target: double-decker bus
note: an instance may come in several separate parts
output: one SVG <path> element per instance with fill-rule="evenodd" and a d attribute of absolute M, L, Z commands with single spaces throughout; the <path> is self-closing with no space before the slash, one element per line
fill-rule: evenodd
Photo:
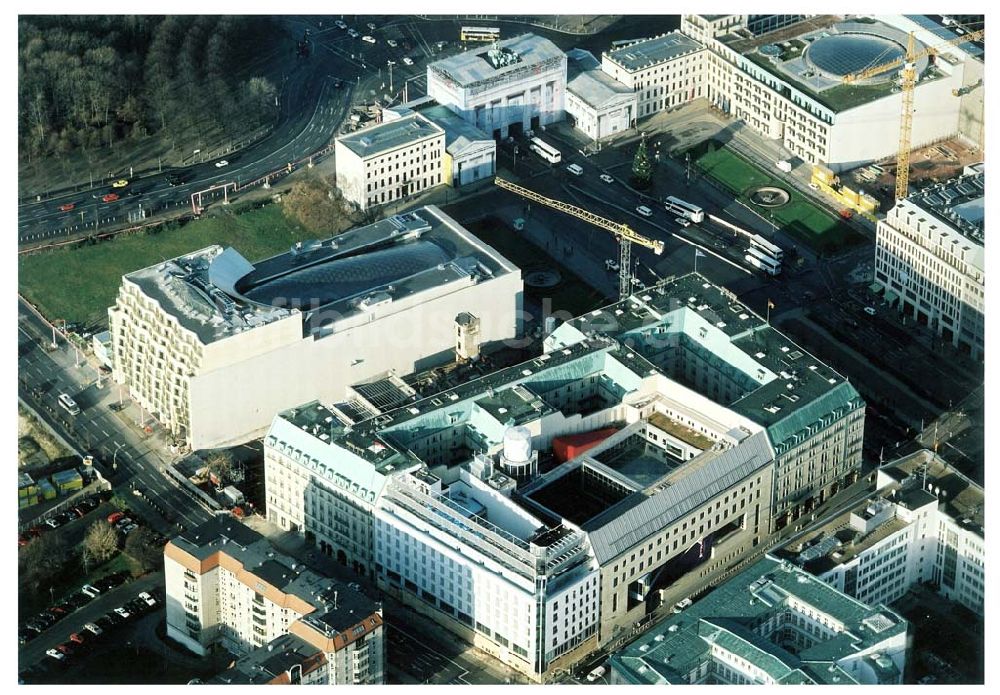
<path fill-rule="evenodd" d="M 561 152 L 537 137 L 532 137 L 529 142 L 530 149 L 547 161 L 553 164 L 558 164 L 561 160 Z"/>
<path fill-rule="evenodd" d="M 667 211 L 678 216 L 688 219 L 692 222 L 697 224 L 703 222 L 704 218 L 704 211 L 699 207 L 672 196 L 665 198 L 664 205 Z"/>
<path fill-rule="evenodd" d="M 463 42 L 492 42 L 500 40 L 500 29 L 496 27 L 462 27 L 459 39 Z"/>
<path fill-rule="evenodd" d="M 747 249 L 745 260 L 751 265 L 773 276 L 781 273 L 781 263 L 772 258 L 753 245 Z"/>
<path fill-rule="evenodd" d="M 758 234 L 750 237 L 750 247 L 757 249 L 772 260 L 779 263 L 783 260 L 783 250 L 762 236 Z"/>

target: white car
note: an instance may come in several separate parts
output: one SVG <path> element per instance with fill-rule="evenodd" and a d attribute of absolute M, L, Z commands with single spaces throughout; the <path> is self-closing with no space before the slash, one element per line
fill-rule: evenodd
<path fill-rule="evenodd" d="M 128 619 L 131 615 L 127 609 L 123 607 L 118 607 L 114 609 L 115 613 L 124 619 Z"/>
<path fill-rule="evenodd" d="M 607 270 L 617 272 L 620 268 L 619 263 L 613 259 L 606 259 L 605 264 Z"/>
<path fill-rule="evenodd" d="M 140 592 L 137 596 L 141 599 L 148 605 L 152 607 L 157 605 L 156 600 L 147 592 Z"/>
<path fill-rule="evenodd" d="M 348 35 L 352 37 L 352 38 L 356 38 L 360 36 L 359 32 L 352 28 L 348 30 Z"/>
<path fill-rule="evenodd" d="M 376 29 L 376 25 L 373 23 L 370 22 L 366 25 L 369 30 L 373 31 Z"/>
<path fill-rule="evenodd" d="M 66 659 L 66 655 L 54 648 L 46 650 L 46 654 L 49 656 L 59 661 L 63 661 Z"/>
<path fill-rule="evenodd" d="M 674 605 L 673 609 L 673 613 L 679 613 L 686 608 L 692 604 L 692 600 L 689 598 L 685 598 Z"/>
<path fill-rule="evenodd" d="M 222 168 L 228 166 L 229 162 L 226 160 L 221 160 L 217 162 L 216 161 L 215 166 L 217 168 Z"/>
<path fill-rule="evenodd" d="M 99 626 L 91 622 L 89 622 L 84 625 L 84 628 L 96 636 L 103 634 L 103 630 Z"/>
<path fill-rule="evenodd" d="M 338 28 L 342 30 L 346 29 L 347 25 L 341 20 L 335 20 L 334 25 Z"/>
<path fill-rule="evenodd" d="M 636 207 L 636 212 L 641 215 L 646 217 L 650 217 L 653 215 L 653 211 L 648 207 L 643 205 L 639 205 L 641 206 Z"/>
<path fill-rule="evenodd" d="M 387 42 L 388 46 L 394 48 L 398 46 L 398 42 L 396 40 L 392 39 L 388 39 Z"/>
<path fill-rule="evenodd" d="M 814 182 L 810 182 L 808 185 L 810 189 L 817 190 L 819 189 L 819 185 Z"/>
<path fill-rule="evenodd" d="M 601 174 L 599 177 L 601 181 L 602 181 L 609 184 L 614 183 L 615 179 L 611 176 L 607 174 Z"/>
<path fill-rule="evenodd" d="M 682 217 L 677 217 L 674 221 L 682 227 L 686 228 L 690 226 L 691 222 L 687 219 Z"/>
<path fill-rule="evenodd" d="M 362 40 L 369 43 L 374 44 L 376 43 L 376 39 L 370 35 L 366 35 L 362 37 Z"/>
<path fill-rule="evenodd" d="M 587 682 L 593 682 L 605 675 L 606 670 L 604 666 L 599 666 L 591 671 L 587 676 Z"/>
<path fill-rule="evenodd" d="M 867 307 L 864 307 L 864 312 L 869 315 L 871 316 L 875 316 L 877 312 L 876 312 L 875 308 L 869 306 L 865 306 Z"/>
<path fill-rule="evenodd" d="M 81 587 L 81 592 L 92 598 L 95 598 L 101 593 L 99 589 L 89 584 L 86 584 Z"/>
<path fill-rule="evenodd" d="M 403 63 L 409 66 L 413 66 L 414 62 L 410 57 L 407 56 L 402 59 Z"/>

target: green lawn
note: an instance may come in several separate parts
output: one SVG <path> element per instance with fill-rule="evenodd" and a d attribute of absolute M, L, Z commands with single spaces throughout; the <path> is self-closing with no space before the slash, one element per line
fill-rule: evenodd
<path fill-rule="evenodd" d="M 836 217 L 818 208 L 800 194 L 783 185 L 780 179 L 771 176 L 727 149 L 718 147 L 714 150 L 707 150 L 694 159 L 702 171 L 729 189 L 752 209 L 769 219 L 769 211 L 751 204 L 746 196 L 750 191 L 760 186 L 768 185 L 780 187 L 789 191 L 791 198 L 788 204 L 773 211 L 773 220 L 787 233 L 816 251 L 831 253 L 863 241 L 863 237 Z"/>
<path fill-rule="evenodd" d="M 286 251 L 293 243 L 313 236 L 285 218 L 279 205 L 269 205 L 237 215 L 221 215 L 190 222 L 182 227 L 166 229 L 155 234 L 124 237 L 93 245 L 69 247 L 18 257 L 18 289 L 49 318 L 85 323 L 106 322 L 107 308 L 113 304 L 124 274 L 215 244 L 234 247 L 252 262 Z"/>

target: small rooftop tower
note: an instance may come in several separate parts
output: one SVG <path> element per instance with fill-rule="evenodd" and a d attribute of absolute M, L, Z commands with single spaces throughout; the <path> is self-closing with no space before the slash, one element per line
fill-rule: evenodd
<path fill-rule="evenodd" d="M 522 426 L 514 426 L 507 429 L 504 435 L 503 450 L 500 456 L 500 466 L 503 472 L 515 480 L 520 484 L 530 479 L 537 474 L 538 466 L 538 453 L 533 451 L 530 430 Z"/>
<path fill-rule="evenodd" d="M 455 317 L 456 334 L 455 348 L 456 356 L 459 361 L 476 360 L 479 356 L 480 319 L 470 313 L 462 312 Z"/>

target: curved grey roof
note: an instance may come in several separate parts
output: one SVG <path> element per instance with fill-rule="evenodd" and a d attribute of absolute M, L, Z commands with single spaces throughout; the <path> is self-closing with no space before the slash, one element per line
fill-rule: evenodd
<path fill-rule="evenodd" d="M 379 287 L 397 282 L 452 260 L 453 256 L 436 243 L 421 239 L 367 252 L 361 255 L 333 259 L 321 264 L 308 266 L 273 279 L 267 279 L 244 290 L 244 294 L 251 300 L 268 304 L 287 306 L 322 306 Z"/>

